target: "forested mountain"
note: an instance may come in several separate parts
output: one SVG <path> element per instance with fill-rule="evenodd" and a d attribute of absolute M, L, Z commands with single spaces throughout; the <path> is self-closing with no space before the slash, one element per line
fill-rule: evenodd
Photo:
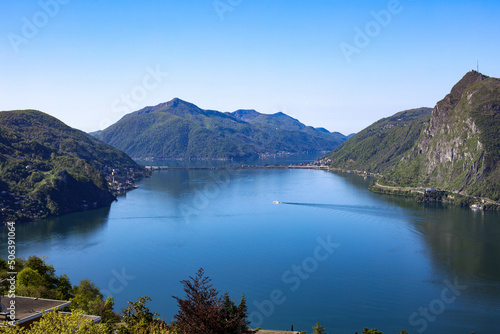
<path fill-rule="evenodd" d="M 462 78 L 445 98 L 437 103 L 429 117 L 426 108 L 407 111 L 379 121 L 351 138 L 343 145 L 328 155 L 332 162 L 332 167 L 372 171 L 382 173 L 384 177 L 378 183 L 393 186 L 432 187 L 469 196 L 485 197 L 496 201 L 500 201 L 500 79 L 488 77 L 472 70 Z"/>
<path fill-rule="evenodd" d="M 55 118 L 36 110 L 25 110 L 21 111 L 0 111 L 0 200 L 1 208 L 0 217 L 1 221 L 37 219 L 70 212 L 109 205 L 116 197 L 112 194 L 113 186 L 108 185 L 119 178 L 121 183 L 142 175 L 145 170 L 124 153 L 104 143 L 81 131 L 71 128 Z M 111 180 L 111 174 L 115 174 L 115 180 Z"/>
<path fill-rule="evenodd" d="M 419 137 L 427 121 L 429 120 L 432 108 L 420 108 L 400 112 L 390 117 L 382 119 L 378 121 L 356 134 L 332 152 L 326 155 L 326 158 L 330 158 L 333 166 L 344 169 L 366 171 L 374 173 L 383 173 L 395 166 L 401 159 L 413 146 Z"/>
<path fill-rule="evenodd" d="M 500 200 L 500 79 L 487 77 L 476 71 L 468 73 L 456 84 L 448 95 L 435 106 L 430 119 L 420 137 L 412 149 L 387 177 L 387 182 L 413 186 L 418 185 L 429 186 L 473 196 L 488 197 L 496 201 Z"/>
<path fill-rule="evenodd" d="M 224 113 L 212 110 L 204 110 L 192 104 L 176 98 L 168 102 L 152 107 L 147 107 L 127 115 L 119 121 L 101 132 L 92 134 L 111 145 L 122 150 L 134 158 L 197 158 L 224 159 L 257 157 L 264 154 L 291 153 L 332 150 L 343 142 L 347 137 L 339 133 L 331 133 L 325 129 L 309 127 L 282 113 L 270 115 L 262 114 L 254 110 L 239 110 L 232 113 Z"/>

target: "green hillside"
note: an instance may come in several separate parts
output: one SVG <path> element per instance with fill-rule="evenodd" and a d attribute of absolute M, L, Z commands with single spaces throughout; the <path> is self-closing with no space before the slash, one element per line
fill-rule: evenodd
<path fill-rule="evenodd" d="M 325 130 L 308 127 L 296 120 L 282 113 L 271 115 L 265 115 L 252 110 L 240 110 L 233 113 L 224 113 L 212 110 L 203 110 L 193 104 L 177 99 L 152 107 L 148 107 L 127 115 L 113 125 L 99 133 L 93 135 L 111 145 L 122 150 L 134 158 L 195 158 L 224 159 L 257 157 L 264 154 L 295 153 L 310 151 L 329 151 L 341 144 L 347 138 L 339 133 L 331 133 Z"/>
<path fill-rule="evenodd" d="M 330 164 L 336 168 L 354 170 L 367 171 L 373 173 L 383 173 L 389 170 L 397 164 L 401 159 L 413 146 L 419 137 L 422 130 L 429 119 L 432 109 L 430 108 L 420 108 L 400 112 L 390 117 L 382 119 L 356 134 L 332 152 L 324 157 L 331 160 Z"/>
<path fill-rule="evenodd" d="M 446 201 L 465 203 L 474 202 L 474 199 L 465 201 L 457 199 L 452 193 L 468 196 L 486 198 L 495 201 L 500 201 L 500 79 L 487 77 L 475 71 L 466 74 L 443 100 L 439 101 L 431 113 L 425 108 L 409 110 L 379 121 L 352 137 L 326 157 L 334 168 L 360 170 L 384 174 L 377 183 L 391 187 L 408 187 L 418 189 L 435 188 L 440 190 L 435 197 L 442 197 L 446 191 Z M 398 189 L 378 187 L 379 191 L 399 192 Z M 426 195 L 423 200 L 436 200 Z"/>
<path fill-rule="evenodd" d="M 108 206 L 115 198 L 106 178 L 114 168 L 116 175 L 120 169 L 122 178 L 138 177 L 145 171 L 124 153 L 101 142 L 79 130 L 72 129 L 57 119 L 39 111 L 31 110 L 0 112 L 0 200 L 1 208 L 0 217 L 1 221 L 38 219 L 53 215 L 57 215 L 89 208 Z"/>
<path fill-rule="evenodd" d="M 475 71 L 471 71 L 453 87 L 452 91 L 444 99 L 437 103 L 422 135 L 408 154 L 384 180 L 385 184 L 396 184 L 412 186 L 430 186 L 471 196 L 486 197 L 496 201 L 500 200 L 500 79 L 487 77 Z"/>

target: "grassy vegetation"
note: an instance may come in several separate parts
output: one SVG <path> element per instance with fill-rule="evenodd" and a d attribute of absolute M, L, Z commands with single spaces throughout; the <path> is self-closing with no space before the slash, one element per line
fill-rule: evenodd
<path fill-rule="evenodd" d="M 390 117 L 380 120 L 357 134 L 326 156 L 332 160 L 332 167 L 353 170 L 362 170 L 374 173 L 383 173 L 394 167 L 401 159 L 413 146 L 419 137 L 422 130 L 429 119 L 432 109 L 428 108 L 419 108 L 398 113 Z"/>

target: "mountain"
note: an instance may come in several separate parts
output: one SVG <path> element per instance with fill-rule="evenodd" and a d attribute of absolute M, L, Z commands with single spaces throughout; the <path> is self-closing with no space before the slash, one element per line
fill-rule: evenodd
<path fill-rule="evenodd" d="M 134 158 L 197 158 L 224 159 L 257 157 L 264 154 L 289 153 L 296 153 L 310 151 L 329 151 L 341 144 L 346 139 L 344 135 L 306 126 L 295 119 L 282 113 L 270 115 L 262 114 L 254 110 L 240 110 L 230 113 L 202 109 L 193 104 L 177 99 L 151 107 L 147 107 L 124 116 L 121 120 L 101 132 L 93 134 L 106 143 L 122 150 Z"/>
<path fill-rule="evenodd" d="M 326 155 L 325 158 L 331 159 L 331 164 L 336 168 L 365 171 L 373 173 L 382 173 L 387 171 L 394 167 L 409 150 L 414 146 L 431 114 L 432 108 L 419 108 L 400 112 L 390 117 L 382 119 L 373 124 L 350 138 L 344 143 L 332 152 Z"/>
<path fill-rule="evenodd" d="M 445 98 L 437 103 L 428 122 L 420 137 L 411 150 L 387 177 L 387 183 L 415 186 L 429 186 L 470 196 L 486 197 L 496 201 L 500 200 L 500 79 L 487 77 L 476 71 L 471 71 L 462 78 Z"/>
<path fill-rule="evenodd" d="M 364 170 L 384 174 L 377 182 L 384 186 L 398 187 L 429 188 L 433 187 L 443 191 L 469 196 L 489 198 L 495 201 L 500 201 L 500 79 L 488 77 L 472 70 L 464 76 L 444 99 L 438 102 L 430 114 L 427 108 L 409 110 L 379 121 L 352 137 L 326 157 L 330 159 L 332 167 L 350 169 Z"/>
<path fill-rule="evenodd" d="M 14 220 L 29 220 L 76 211 L 88 208 L 107 206 L 116 199 L 112 192 L 113 188 L 107 183 L 112 182 L 110 174 L 114 173 L 117 181 L 119 173 L 122 180 L 140 176 L 145 170 L 124 153 L 104 143 L 81 131 L 71 128 L 52 116 L 33 110 L 0 112 L 0 200 L 1 208 L 0 217 L 1 221 Z"/>

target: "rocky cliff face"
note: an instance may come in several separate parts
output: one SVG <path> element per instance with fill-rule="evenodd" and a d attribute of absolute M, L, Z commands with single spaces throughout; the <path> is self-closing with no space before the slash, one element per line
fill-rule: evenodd
<path fill-rule="evenodd" d="M 477 72 L 473 71 L 466 74 L 463 79 L 456 84 L 448 95 L 436 105 L 432 112 L 430 120 L 410 153 L 403 158 L 388 179 L 394 183 L 418 186 L 430 186 L 469 195 L 490 197 L 494 199 L 500 199 L 500 169 L 498 165 L 500 149 L 500 79 L 490 78 Z"/>

